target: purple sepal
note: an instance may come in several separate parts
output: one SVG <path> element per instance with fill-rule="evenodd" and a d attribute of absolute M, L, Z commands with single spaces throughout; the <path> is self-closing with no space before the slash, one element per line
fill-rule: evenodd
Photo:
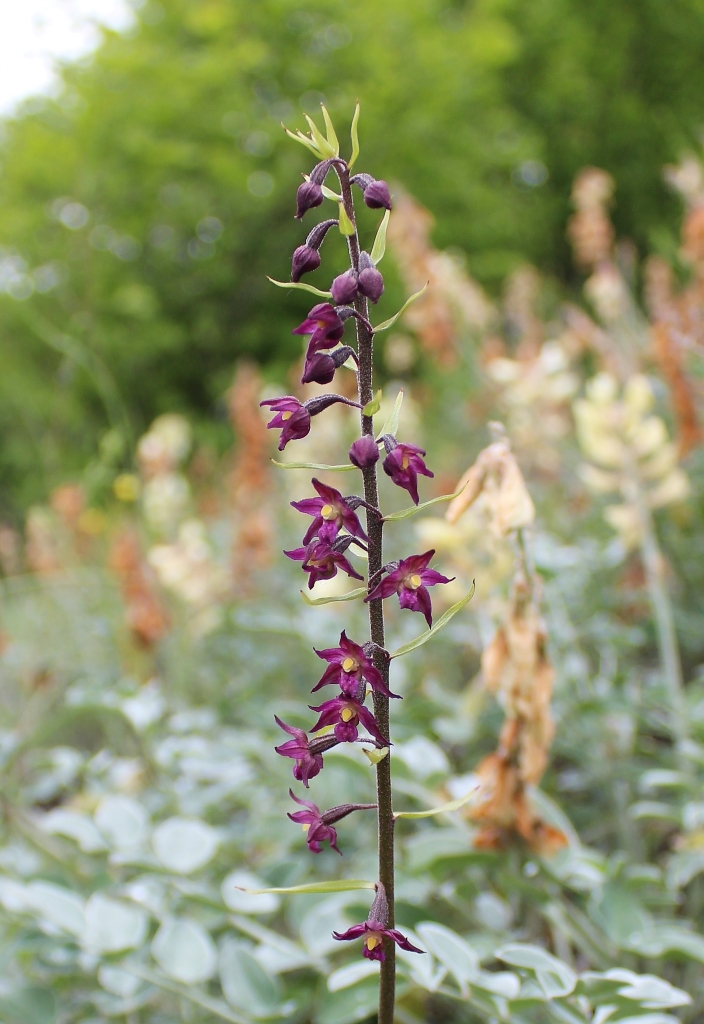
<path fill-rule="evenodd" d="M 400 561 L 374 589 L 364 598 L 365 602 L 378 599 L 386 599 L 394 594 L 398 595 L 400 607 L 423 614 L 429 627 L 432 627 L 432 609 L 430 595 L 427 588 L 439 584 L 445 584 L 453 581 L 437 572 L 428 568 L 429 563 L 435 553 L 434 548 L 423 554 L 411 556 Z"/>
<path fill-rule="evenodd" d="M 295 219 L 301 219 L 308 210 L 317 207 L 323 203 L 324 198 L 321 185 L 314 181 L 310 180 L 304 182 L 298 187 L 296 201 L 296 208 Z"/>
<path fill-rule="evenodd" d="M 401 442 L 396 444 L 389 452 L 383 463 L 383 469 L 396 485 L 408 491 L 416 505 L 419 501 L 417 479 L 418 473 L 431 478 L 435 475 L 428 470 L 422 457 L 426 454 L 424 450 L 417 446 Z"/>
<path fill-rule="evenodd" d="M 324 484 L 316 478 L 312 478 L 312 484 L 320 497 L 291 502 L 292 507 L 303 514 L 313 516 L 313 521 L 301 542 L 306 545 L 315 537 L 332 544 L 343 527 L 350 535 L 366 541 L 368 539 L 355 512 L 350 509 L 340 492 L 334 488 Z"/>
<path fill-rule="evenodd" d="M 385 684 L 382 674 L 373 664 L 363 647 L 351 641 L 343 630 L 340 636 L 339 647 L 320 651 L 315 648 L 315 654 L 330 665 L 311 692 L 315 692 L 327 684 L 339 685 L 343 694 L 349 697 L 357 697 L 360 691 L 360 683 L 366 681 L 373 690 L 391 698 L 400 698 L 400 695 L 393 694 Z"/>
<path fill-rule="evenodd" d="M 308 588 L 312 589 L 316 582 L 333 578 L 337 575 L 338 570 L 343 570 L 348 576 L 362 581 L 364 577 L 357 573 L 343 554 L 334 550 L 328 542 L 320 540 L 315 540 L 303 547 L 283 553 L 293 560 L 301 561 L 303 570 L 309 574 L 308 583 Z"/>
<path fill-rule="evenodd" d="M 346 305 L 354 302 L 358 292 L 358 286 L 356 274 L 351 268 L 344 273 L 336 277 L 333 281 L 331 287 L 331 291 L 333 300 L 336 305 Z"/>
<path fill-rule="evenodd" d="M 281 398 L 261 401 L 260 406 L 269 406 L 276 415 L 267 423 L 267 427 L 273 429 L 279 428 L 282 432 L 279 439 L 278 450 L 282 452 L 289 441 L 303 438 L 310 432 L 312 412 L 297 399 L 292 396 L 285 396 Z"/>
<path fill-rule="evenodd" d="M 371 711 L 355 698 L 342 696 L 327 701 L 319 706 L 311 706 L 311 709 L 319 713 L 319 719 L 312 729 L 313 733 L 326 726 L 334 726 L 334 733 L 337 739 L 343 742 L 354 742 L 358 736 L 358 725 L 364 726 L 375 741 L 382 746 L 387 745 L 388 741 L 382 736 L 375 718 Z"/>
<path fill-rule="evenodd" d="M 319 267 L 321 262 L 321 258 L 319 252 L 306 244 L 296 248 L 293 254 L 292 259 L 291 281 L 295 283 L 299 282 L 301 277 L 305 274 L 313 271 Z"/>

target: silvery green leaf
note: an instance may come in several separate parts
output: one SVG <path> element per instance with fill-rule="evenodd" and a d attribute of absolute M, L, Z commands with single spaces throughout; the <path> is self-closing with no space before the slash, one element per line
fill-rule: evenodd
<path fill-rule="evenodd" d="M 189 874 L 205 865 L 212 859 L 219 845 L 218 833 L 209 825 L 201 820 L 179 817 L 173 817 L 162 822 L 154 831 L 152 837 L 152 846 L 158 859 L 167 870 L 182 874 Z"/>
<path fill-rule="evenodd" d="M 497 958 L 514 966 L 530 969 L 534 971 L 538 982 L 547 999 L 569 995 L 574 989 L 577 983 L 577 976 L 569 966 L 542 948 L 531 944 L 514 943 L 505 945 L 497 950 L 495 954 Z"/>
<path fill-rule="evenodd" d="M 267 278 L 270 282 L 280 288 L 295 289 L 307 292 L 326 299 L 332 298 L 330 291 L 323 291 L 305 282 L 281 282 L 268 277 Z"/>
<path fill-rule="evenodd" d="M 109 795 L 102 799 L 94 815 L 95 824 L 112 848 L 121 852 L 132 851 L 142 846 L 148 837 L 149 827 L 149 816 L 144 806 L 132 798 L 122 795 Z"/>
<path fill-rule="evenodd" d="M 460 611 L 467 605 L 474 595 L 475 589 L 475 582 L 467 595 L 453 605 L 438 619 L 434 623 L 432 627 L 421 634 L 413 640 L 403 645 L 390 655 L 391 659 L 400 657 L 413 651 L 422 646 L 432 638 Z"/>
<path fill-rule="evenodd" d="M 374 396 L 363 408 L 362 412 L 365 417 L 372 417 L 379 411 L 382 397 L 382 389 L 378 389 Z"/>
<path fill-rule="evenodd" d="M 112 953 L 141 946 L 147 935 L 148 916 L 143 909 L 130 904 L 112 899 L 100 893 L 94 893 L 88 900 L 85 907 L 85 931 L 83 937 L 83 943 L 87 950 L 98 954 Z"/>
<path fill-rule="evenodd" d="M 93 820 L 87 815 L 76 811 L 58 807 L 50 811 L 39 820 L 40 827 L 50 834 L 62 835 L 73 839 L 84 853 L 92 853 L 102 851 L 108 848 Z"/>
<path fill-rule="evenodd" d="M 280 462 L 274 459 L 270 459 L 272 463 L 279 468 L 284 469 L 308 469 L 331 472 L 349 472 L 356 468 L 350 463 L 338 465 L 333 465 L 303 462 Z"/>
<path fill-rule="evenodd" d="M 264 893 L 291 894 L 318 893 L 335 893 L 353 891 L 364 889 L 374 889 L 376 883 L 359 880 L 343 879 L 341 880 L 332 880 L 303 884 L 291 887 L 276 887 L 248 890 L 244 890 L 255 894 Z"/>
<path fill-rule="evenodd" d="M 120 967 L 102 963 L 98 970 L 98 981 L 105 990 L 124 999 L 134 996 L 142 981 L 134 974 Z"/>
<path fill-rule="evenodd" d="M 469 992 L 468 985 L 479 971 L 479 958 L 477 952 L 459 935 L 445 926 L 435 922 L 422 922 L 415 927 L 421 942 L 447 969 L 454 977 L 462 993 L 466 996 Z"/>
<path fill-rule="evenodd" d="M 64 887 L 44 881 L 32 881 L 26 888 L 27 903 L 38 917 L 68 933 L 82 937 L 85 927 L 84 900 L 76 893 Z"/>
<path fill-rule="evenodd" d="M 360 106 L 359 101 L 357 101 L 351 125 L 351 154 L 348 163 L 348 168 L 351 170 L 359 155 L 360 149 L 358 135 L 358 124 L 360 112 Z"/>
<path fill-rule="evenodd" d="M 0 875 L 0 903 L 9 913 L 21 913 L 31 908 L 31 898 L 27 888 L 24 884 Z"/>
<path fill-rule="evenodd" d="M 361 960 L 346 965 L 330 974 L 327 980 L 327 987 L 330 992 L 340 991 L 353 985 L 365 978 L 378 974 L 380 965 L 377 961 Z"/>
<path fill-rule="evenodd" d="M 386 433 L 395 437 L 398 431 L 401 407 L 403 402 L 404 394 L 404 390 L 400 389 L 396 397 L 392 411 L 389 417 L 384 424 L 377 438 L 379 441 Z"/>
<path fill-rule="evenodd" d="M 216 948 L 209 934 L 198 922 L 185 918 L 169 917 L 161 925 L 152 943 L 152 956 L 168 976 L 186 985 L 198 984 L 207 980 L 212 976 L 216 968 L 217 958 Z"/>
<path fill-rule="evenodd" d="M 234 1007 L 245 1011 L 255 1017 L 270 1016 L 280 998 L 280 989 L 274 978 L 269 975 L 245 947 L 235 939 L 226 938 L 221 945 L 219 956 L 219 974 L 223 992 L 228 1002 Z"/>
<path fill-rule="evenodd" d="M 656 976 L 648 974 L 639 974 L 623 968 L 615 968 L 603 973 L 605 979 L 622 983 L 617 990 L 617 994 L 623 998 L 638 1002 L 644 1009 L 663 1009 L 692 1004 L 691 996 L 686 992 L 673 986 L 665 980 Z"/>
<path fill-rule="evenodd" d="M 428 810 L 415 812 L 394 812 L 394 819 L 400 818 L 417 819 L 438 815 L 444 813 L 451 813 L 459 809 L 472 800 L 475 792 L 471 792 L 460 798 Z"/>
<path fill-rule="evenodd" d="M 370 255 L 372 263 L 376 265 L 382 260 L 386 249 L 386 236 L 390 215 L 390 211 L 386 210 L 378 229 Z"/>
<path fill-rule="evenodd" d="M 224 903 L 232 911 L 247 914 L 264 914 L 271 913 L 278 909 L 280 902 L 278 896 L 265 891 L 261 880 L 255 875 L 247 871 L 237 870 L 227 875 L 221 886 L 221 892 Z"/>
<path fill-rule="evenodd" d="M 428 286 L 427 284 L 417 292 L 410 296 L 398 312 L 394 316 L 378 325 L 372 329 L 375 334 L 388 329 L 393 326 L 411 304 L 419 298 L 426 290 Z"/>
<path fill-rule="evenodd" d="M 464 490 L 464 486 L 452 494 L 442 495 L 429 500 L 384 516 L 383 518 L 385 522 L 400 521 L 411 517 L 427 508 L 437 504 L 453 500 Z"/>
<path fill-rule="evenodd" d="M 342 595 L 336 595 L 317 598 L 310 598 L 304 591 L 300 591 L 302 597 L 305 603 L 311 606 L 317 606 L 330 603 L 350 601 L 367 595 L 367 587 L 361 587 Z"/>

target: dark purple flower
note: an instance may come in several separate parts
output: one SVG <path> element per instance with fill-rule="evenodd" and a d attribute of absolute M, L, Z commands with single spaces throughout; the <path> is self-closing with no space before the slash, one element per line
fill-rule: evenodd
<path fill-rule="evenodd" d="M 349 449 L 349 458 L 353 465 L 362 470 L 374 465 L 379 460 L 379 450 L 376 442 L 371 434 L 365 434 L 354 442 Z"/>
<path fill-rule="evenodd" d="M 333 348 L 343 335 L 344 329 L 344 322 L 330 303 L 320 303 L 311 309 L 307 317 L 292 333 L 299 335 L 312 335 L 309 345 L 309 352 L 314 351 Z"/>
<path fill-rule="evenodd" d="M 360 683 L 366 680 L 374 691 L 381 693 L 387 697 L 400 697 L 390 692 L 384 681 L 382 675 L 365 652 L 364 648 L 348 639 L 344 630 L 340 633 L 340 647 L 314 652 L 322 659 L 330 664 L 312 692 L 316 692 L 322 687 L 329 684 L 339 685 L 345 696 L 356 697 L 360 690 Z"/>
<path fill-rule="evenodd" d="M 353 269 L 349 269 L 344 273 L 336 277 L 333 281 L 331 287 L 332 298 L 336 305 L 346 305 L 352 303 L 357 296 L 358 288 L 357 277 Z"/>
<path fill-rule="evenodd" d="M 281 398 L 265 400 L 260 403 L 261 406 L 269 406 L 276 414 L 267 424 L 267 428 L 281 428 L 282 432 L 279 441 L 278 450 L 282 452 L 289 441 L 303 438 L 310 432 L 311 422 L 311 414 L 299 400 L 292 396 L 285 396 Z"/>
<path fill-rule="evenodd" d="M 382 275 L 377 268 L 373 266 L 360 271 L 358 282 L 359 291 L 373 303 L 376 303 L 381 296 L 384 290 L 384 284 Z"/>
<path fill-rule="evenodd" d="M 305 274 L 313 271 L 319 267 L 321 262 L 319 251 L 305 244 L 296 248 L 293 254 L 292 259 L 291 281 L 295 283 L 300 281 L 301 277 Z"/>
<path fill-rule="evenodd" d="M 428 587 L 452 581 L 436 571 L 428 568 L 429 563 L 435 553 L 434 548 L 422 554 L 411 556 L 399 562 L 397 567 L 390 572 L 365 598 L 365 602 L 377 599 L 384 599 L 398 593 L 400 607 L 424 614 L 429 629 L 432 625 L 432 608 Z"/>
<path fill-rule="evenodd" d="M 297 798 L 293 792 L 289 790 L 290 797 L 300 805 L 305 806 L 309 810 L 288 813 L 288 817 L 293 821 L 302 825 L 304 830 L 307 834 L 306 840 L 309 850 L 314 853 L 320 853 L 322 848 L 320 844 L 325 841 L 329 841 L 332 849 L 341 854 L 337 846 L 337 830 L 331 825 L 357 810 L 372 809 L 376 808 L 377 804 L 347 804 L 339 805 L 321 813 L 318 807 L 313 803 Z"/>
<path fill-rule="evenodd" d="M 417 478 L 418 473 L 431 478 L 435 475 L 426 466 L 422 457 L 426 454 L 425 450 L 415 445 L 404 443 L 397 443 L 392 447 L 383 463 L 383 469 L 396 485 L 408 491 L 417 506 L 419 500 Z"/>
<path fill-rule="evenodd" d="M 303 514 L 313 516 L 313 522 L 301 542 L 306 546 L 316 536 L 321 540 L 331 544 L 336 538 L 340 530 L 344 527 L 350 535 L 367 541 L 367 536 L 362 527 L 356 514 L 349 506 L 339 491 L 313 478 L 312 483 L 319 496 L 315 498 L 309 498 L 296 502 L 291 502 L 292 507 Z"/>
<path fill-rule="evenodd" d="M 367 206 L 373 209 L 378 209 L 383 208 L 391 211 L 392 206 L 389 188 L 386 182 L 382 180 L 373 180 L 364 191 L 364 201 Z"/>
<path fill-rule="evenodd" d="M 364 251 L 360 253 L 359 264 L 359 273 L 357 281 L 359 291 L 373 303 L 376 303 L 384 291 L 384 285 L 383 278 L 381 274 L 373 263 L 369 254 Z"/>
<path fill-rule="evenodd" d="M 326 541 L 314 540 L 306 546 L 290 551 L 283 551 L 290 559 L 303 562 L 302 569 L 309 574 L 308 586 L 311 590 L 317 581 L 331 579 L 337 575 L 338 570 L 344 571 L 347 575 L 356 579 L 363 580 L 363 576 L 357 573 L 342 552 L 334 550 L 332 546 Z"/>
<path fill-rule="evenodd" d="M 329 229 L 338 224 L 338 219 L 329 219 L 316 225 L 309 233 L 304 244 L 298 247 L 293 254 L 291 279 L 294 283 L 298 282 L 303 275 L 318 268 L 321 262 L 319 251 L 321 245 Z"/>
<path fill-rule="evenodd" d="M 405 950 L 422 954 L 424 951 L 412 945 L 408 939 L 398 930 L 388 928 L 388 906 L 383 885 L 379 882 L 376 887 L 377 891 L 366 923 L 354 925 L 344 933 L 332 932 L 333 936 L 336 940 L 343 941 L 353 940 L 364 936 L 363 956 L 368 959 L 383 962 L 385 957 L 383 938 L 390 939 Z"/>
<path fill-rule="evenodd" d="M 296 197 L 297 207 L 295 215 L 295 219 L 301 219 L 308 210 L 316 207 L 322 204 L 324 199 L 321 184 L 311 180 L 303 182 L 298 188 Z"/>
<path fill-rule="evenodd" d="M 360 723 L 364 726 L 373 738 L 382 746 L 387 745 L 388 741 L 383 736 L 371 711 L 353 697 L 341 696 L 327 701 L 319 706 L 311 706 L 311 709 L 319 713 L 319 718 L 311 731 L 315 732 L 324 727 L 334 725 L 334 736 L 341 742 L 354 742 L 358 735 L 358 727 Z"/>
<path fill-rule="evenodd" d="M 309 779 L 318 775 L 323 766 L 323 752 L 329 749 L 339 741 L 333 735 L 309 740 L 305 731 L 288 725 L 275 716 L 275 720 L 279 727 L 295 738 L 274 748 L 278 754 L 295 759 L 293 775 L 296 780 L 302 782 L 308 789 Z"/>
<path fill-rule="evenodd" d="M 391 211 L 392 207 L 390 193 L 387 183 L 382 180 L 377 180 L 368 174 L 360 173 L 353 176 L 350 181 L 358 185 L 363 191 L 365 204 L 372 209 L 378 209 L 383 208 Z"/>
<path fill-rule="evenodd" d="M 313 345 L 309 345 L 304 366 L 304 372 L 300 382 L 305 383 L 313 383 L 326 384 L 331 382 L 337 369 L 351 358 L 357 360 L 356 354 L 350 346 L 342 346 L 331 354 L 325 352 L 311 351 Z"/>

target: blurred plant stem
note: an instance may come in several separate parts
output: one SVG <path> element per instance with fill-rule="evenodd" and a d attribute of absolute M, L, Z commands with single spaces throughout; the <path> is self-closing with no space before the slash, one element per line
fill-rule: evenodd
<path fill-rule="evenodd" d="M 128 413 L 111 373 L 103 361 L 81 341 L 57 329 L 44 317 L 27 307 L 21 306 L 21 317 L 36 337 L 53 349 L 82 367 L 90 377 L 103 404 L 110 424 L 125 440 L 128 452 L 134 449 L 134 438 Z"/>
<path fill-rule="evenodd" d="M 654 621 L 662 674 L 668 691 L 671 715 L 671 729 L 676 742 L 676 756 L 681 769 L 689 773 L 688 762 L 684 756 L 683 745 L 690 735 L 684 698 L 684 682 L 671 600 L 664 577 L 665 563 L 657 538 L 651 511 L 645 499 L 639 478 L 634 470 L 631 477 L 633 495 L 640 519 L 641 531 L 640 549 Z"/>

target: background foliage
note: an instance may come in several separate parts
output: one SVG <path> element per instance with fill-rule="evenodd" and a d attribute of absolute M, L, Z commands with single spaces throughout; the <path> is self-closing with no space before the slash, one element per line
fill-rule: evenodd
<path fill-rule="evenodd" d="M 421 199 L 437 219 L 436 240 L 466 253 L 473 275 L 493 289 L 524 258 L 565 282 L 570 276 L 564 232 L 571 179 L 581 166 L 593 163 L 617 174 L 617 228 L 639 244 L 674 252 L 677 205 L 661 183 L 661 168 L 693 143 L 701 124 L 704 13 L 698 0 L 584 5 L 573 0 L 543 0 L 537 5 L 482 0 L 472 4 L 440 0 L 307 4 L 269 0 L 254 5 L 226 0 L 166 0 L 140 7 L 136 29 L 122 36 L 108 34 L 94 58 L 64 71 L 65 88 L 57 102 L 32 101 L 4 129 L 0 199 L 5 283 L 17 297 L 37 288 L 24 302 L 0 301 L 3 364 L 2 501 L 24 503 L 58 480 L 65 464 L 79 469 L 95 452 L 95 436 L 109 425 L 142 430 L 157 412 L 178 408 L 210 417 L 219 410 L 235 357 L 247 353 L 282 367 L 294 354 L 286 325 L 303 303 L 266 290 L 265 273 L 281 278 L 301 233 L 291 217 L 291 190 L 305 164 L 304 154 L 285 145 L 279 122 L 300 125 L 302 109 L 314 111 L 323 95 L 335 115 L 349 117 L 356 96 L 362 99 L 364 157 Z M 224 432 L 211 425 L 209 432 L 223 444 Z"/>

